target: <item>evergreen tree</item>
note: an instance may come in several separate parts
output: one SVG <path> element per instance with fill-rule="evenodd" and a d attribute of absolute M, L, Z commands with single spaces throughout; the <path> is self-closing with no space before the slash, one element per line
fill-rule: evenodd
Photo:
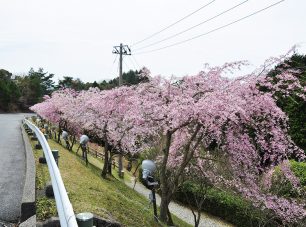
<path fill-rule="evenodd" d="M 43 68 L 39 68 L 37 72 L 32 68 L 31 68 L 27 75 L 20 76 L 16 77 L 17 81 L 17 84 L 21 92 L 21 95 L 20 100 L 22 104 L 22 109 L 26 109 L 30 106 L 41 101 L 43 96 L 46 95 L 50 95 L 54 90 L 54 82 L 52 79 L 54 76 L 54 74 L 48 74 L 46 71 L 45 73 Z"/>
<path fill-rule="evenodd" d="M 20 92 L 15 82 L 12 78 L 12 74 L 6 70 L 2 69 L 0 69 L 0 110 L 5 111 L 9 111 L 12 109 L 16 109 L 17 103 L 18 105 L 18 100 L 20 96 Z"/>
<path fill-rule="evenodd" d="M 276 94 L 277 105 L 288 115 L 289 119 L 289 127 L 290 125 L 289 133 L 295 143 L 300 147 L 306 151 L 306 105 L 305 100 L 296 93 L 292 93 L 285 97 L 279 96 Z M 306 86 L 306 55 L 294 54 L 291 58 L 287 60 L 283 63 L 275 67 L 275 69 L 270 72 L 268 76 L 273 78 L 274 83 L 278 82 L 277 76 L 281 71 L 286 70 L 291 70 L 293 75 L 299 80 L 301 85 L 304 87 Z M 304 93 L 305 96 L 305 90 Z"/>

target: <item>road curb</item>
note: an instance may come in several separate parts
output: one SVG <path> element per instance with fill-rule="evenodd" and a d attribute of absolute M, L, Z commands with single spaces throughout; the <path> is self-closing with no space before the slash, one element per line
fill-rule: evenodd
<path fill-rule="evenodd" d="M 36 214 L 35 195 L 35 173 L 36 171 L 35 166 L 35 162 L 33 154 L 32 148 L 27 135 L 22 125 L 21 126 L 21 131 L 24 143 L 26 160 L 26 167 L 25 180 L 22 198 L 20 223 L 21 222 L 23 222 L 27 220 Z"/>
<path fill-rule="evenodd" d="M 31 216 L 29 219 L 28 219 L 20 224 L 19 227 L 36 227 L 37 225 L 36 219 L 36 215 Z"/>

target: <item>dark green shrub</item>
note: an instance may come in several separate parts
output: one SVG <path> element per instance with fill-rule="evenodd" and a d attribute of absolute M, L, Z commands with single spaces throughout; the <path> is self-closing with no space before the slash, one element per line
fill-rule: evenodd
<path fill-rule="evenodd" d="M 239 196 L 227 191 L 222 191 L 212 188 L 207 191 L 205 196 L 206 198 L 202 210 L 213 215 L 218 216 L 238 226 L 259 226 L 260 224 L 267 223 L 272 214 L 255 207 L 248 201 Z M 185 204 L 192 204 L 196 207 L 195 199 L 199 195 L 196 183 L 190 182 L 185 182 L 179 189 L 175 195 L 174 199 Z M 297 197 L 297 191 L 293 189 L 291 183 L 283 178 L 282 174 L 279 168 L 277 168 L 274 178 L 274 183 L 271 187 L 277 189 L 278 196 L 293 197 Z M 290 161 L 292 170 L 296 176 L 300 179 L 301 185 L 306 190 L 306 162 L 297 162 L 293 160 Z M 266 224 L 266 226 L 277 226 L 277 220 L 273 220 L 272 222 Z"/>
<path fill-rule="evenodd" d="M 291 167 L 291 169 L 298 178 L 299 178 L 301 185 L 302 186 L 305 188 L 306 186 L 306 162 L 301 162 L 293 161 L 294 160 L 290 161 Z"/>
<path fill-rule="evenodd" d="M 205 197 L 205 201 L 202 210 L 213 215 L 221 217 L 221 218 L 234 224 L 237 226 L 259 226 L 260 223 L 265 223 L 268 219 L 267 215 L 263 213 L 260 209 L 256 208 L 250 203 L 238 196 L 231 193 L 211 188 L 207 190 Z M 192 204 L 195 208 L 196 206 L 193 193 L 195 192 L 197 195 L 195 197 L 200 196 L 197 192 L 197 187 L 194 183 L 188 182 L 182 185 L 175 195 L 174 199 L 185 204 Z M 273 226 L 268 224 L 267 226 Z"/>
<path fill-rule="evenodd" d="M 36 200 L 36 215 L 38 220 L 45 220 L 52 217 L 57 216 L 57 212 L 55 200 L 45 197 L 41 197 Z"/>
<path fill-rule="evenodd" d="M 301 187 L 305 190 L 301 191 L 300 191 L 293 187 L 291 183 L 284 175 L 279 167 L 276 167 L 275 171 L 273 175 L 272 182 L 271 192 L 276 195 L 285 197 L 290 198 L 297 198 L 303 196 L 303 191 L 305 192 L 306 190 L 306 163 L 304 162 L 299 162 L 292 160 L 290 161 L 291 169 L 295 175 L 299 178 L 301 185 Z"/>
<path fill-rule="evenodd" d="M 298 197 L 298 193 L 296 189 L 294 189 L 290 181 L 287 179 L 286 178 L 283 173 L 279 167 L 276 167 L 276 169 L 274 173 L 273 174 L 272 181 L 272 185 L 270 189 L 271 192 L 276 195 L 281 196 L 288 198 L 292 197 L 294 198 Z"/>

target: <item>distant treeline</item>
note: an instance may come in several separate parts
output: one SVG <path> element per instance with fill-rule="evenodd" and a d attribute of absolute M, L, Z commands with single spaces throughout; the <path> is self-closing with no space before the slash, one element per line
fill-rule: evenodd
<path fill-rule="evenodd" d="M 71 88 L 75 90 L 86 90 L 92 87 L 97 87 L 102 90 L 111 89 L 118 86 L 118 77 L 109 81 L 104 80 L 101 82 L 84 82 L 77 78 L 65 76 L 56 84 L 54 80 L 54 74 L 45 72 L 43 68 L 39 68 L 36 72 L 32 67 L 27 74 L 21 75 L 15 75 L 4 69 L 0 69 L 0 112 L 10 112 L 27 111 L 30 106 L 42 101 L 44 95 L 50 95 L 54 91 L 61 88 Z M 130 70 L 129 72 L 123 73 L 123 85 L 133 85 L 148 79 L 141 76 L 141 70 L 137 71 Z"/>

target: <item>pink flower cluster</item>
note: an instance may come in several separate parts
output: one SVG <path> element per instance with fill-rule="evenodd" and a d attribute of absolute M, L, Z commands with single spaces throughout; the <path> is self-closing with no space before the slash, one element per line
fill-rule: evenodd
<path fill-rule="evenodd" d="M 143 152 L 153 147 L 160 149 L 161 161 L 167 161 L 166 171 L 170 172 L 188 164 L 203 166 L 213 162 L 213 158 L 207 163 L 208 157 L 222 157 L 232 174 L 232 178 L 215 174 L 212 167 L 204 176 L 210 178 L 215 182 L 223 182 L 234 187 L 244 195 L 256 204 L 260 204 L 273 211 L 286 222 L 293 222 L 305 216 L 304 206 L 292 201 L 266 194 L 259 186 L 262 177 L 267 171 L 291 157 L 305 158 L 304 152 L 293 144 L 287 133 L 287 116 L 277 107 L 271 94 L 264 94 L 258 90 L 258 84 L 262 83 L 271 88 L 271 82 L 263 75 L 247 75 L 232 80 L 225 77 L 226 73 L 240 68 L 246 62 L 235 62 L 226 64 L 220 67 L 208 67 L 197 75 L 184 77 L 180 80 L 165 79 L 160 77 L 149 77 L 149 70 L 145 71 L 146 77 L 150 78 L 149 82 L 129 87 L 125 86 L 105 91 L 93 88 L 87 91 L 77 92 L 67 89 L 54 92 L 51 97 L 46 98 L 44 102 L 34 105 L 31 109 L 44 118 L 53 123 L 66 122 L 72 134 L 86 133 L 108 143 L 115 149 L 131 153 Z M 287 72 L 278 76 L 277 92 L 281 90 L 282 85 L 294 80 Z M 294 186 L 299 186 L 288 167 L 284 166 L 286 176 L 290 179 Z M 287 88 L 299 87 L 298 81 L 294 81 Z M 183 175 L 182 170 L 177 176 Z M 169 153 L 163 151 L 169 148 Z"/>

